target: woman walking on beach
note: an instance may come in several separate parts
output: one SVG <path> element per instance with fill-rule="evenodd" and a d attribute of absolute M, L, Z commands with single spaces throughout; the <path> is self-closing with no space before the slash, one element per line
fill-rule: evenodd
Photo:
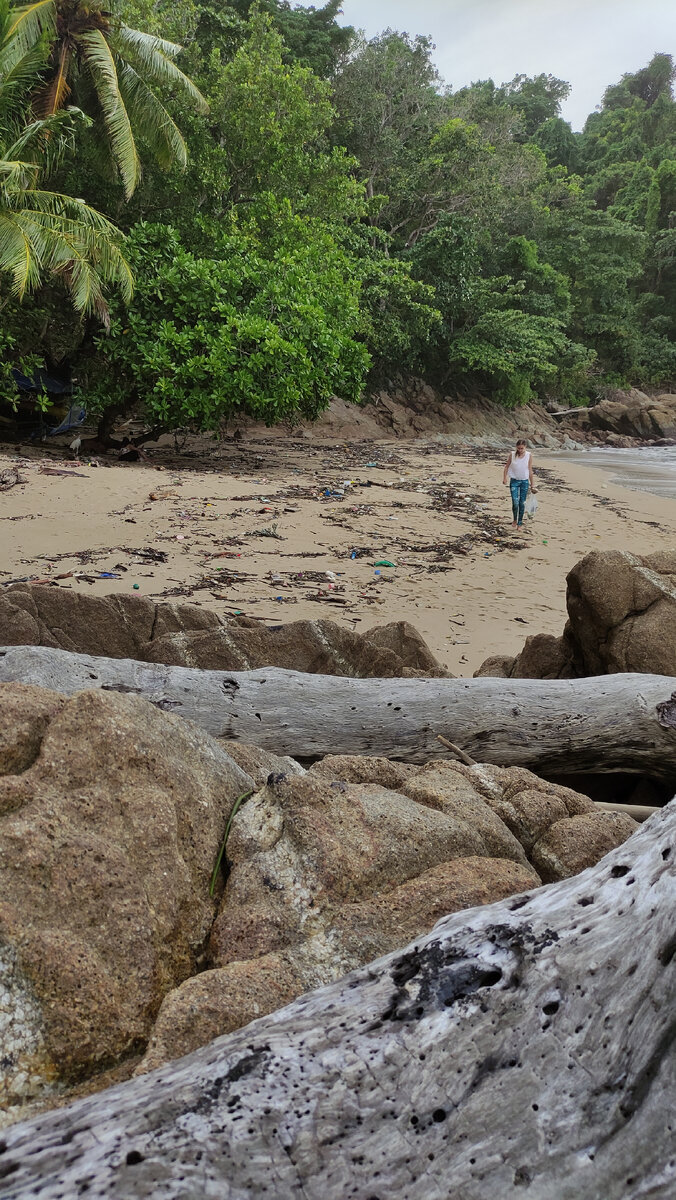
<path fill-rule="evenodd" d="M 518 439 L 515 450 L 511 452 L 504 467 L 503 476 L 503 485 L 509 483 L 512 502 L 513 520 L 512 524 L 515 529 L 523 527 L 524 509 L 530 485 L 534 493 L 537 491 L 533 478 L 532 454 L 527 449 L 527 442 L 523 439 Z"/>

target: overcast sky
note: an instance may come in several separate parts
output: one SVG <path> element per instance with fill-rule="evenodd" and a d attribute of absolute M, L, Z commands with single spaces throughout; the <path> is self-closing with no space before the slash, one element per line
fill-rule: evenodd
<path fill-rule="evenodd" d="M 343 15 L 340 21 L 365 30 L 369 38 L 388 27 L 411 34 L 430 34 L 436 46 L 433 58 L 445 82 L 455 89 L 478 79 L 493 78 L 498 85 L 520 74 L 550 73 L 571 83 L 574 87 L 562 115 L 580 130 L 588 114 L 600 103 L 605 86 L 618 81 L 623 73 L 636 70 L 647 63 L 655 51 L 676 54 L 676 0 L 343 0 Z"/>

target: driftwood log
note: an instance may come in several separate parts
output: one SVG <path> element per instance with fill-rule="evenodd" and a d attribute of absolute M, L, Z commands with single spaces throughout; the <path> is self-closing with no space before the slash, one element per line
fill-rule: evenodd
<path fill-rule="evenodd" d="M 38 647 L 0 648 L 0 680 L 32 683 L 66 693 L 98 687 L 140 694 L 159 707 L 193 720 L 213 734 L 253 744 L 286 756 L 313 757 L 328 754 L 372 754 L 421 763 L 448 754 L 438 739 L 439 733 L 476 761 L 506 765 L 522 765 L 544 773 L 631 770 L 671 782 L 676 774 L 676 678 L 651 675 L 622 674 L 572 680 L 549 681 L 517 679 L 359 679 L 308 674 L 273 668 L 239 672 L 210 671 L 91 656 Z"/>
<path fill-rule="evenodd" d="M 676 801 L 650 819 L 629 841 L 579 876 L 498 903 L 449 916 L 418 941 L 150 1075 L 6 1130 L 0 1153 L 0 1196 L 7 1198 L 134 1197 L 303 1200 L 483 1200 L 494 1196 L 504 1200 L 666 1200 L 676 1194 L 673 1101 L 676 1085 L 674 989 L 676 938 L 673 925 Z"/>

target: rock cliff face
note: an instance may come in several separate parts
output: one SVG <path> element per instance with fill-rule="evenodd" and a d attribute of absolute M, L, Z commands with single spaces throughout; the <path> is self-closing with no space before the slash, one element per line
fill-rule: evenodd
<path fill-rule="evenodd" d="M 67 698 L 33 686 L 0 685 L 0 1106 L 6 1122 L 79 1086 L 95 1087 L 111 1067 L 129 1073 L 145 1051 L 142 1071 L 241 1025 L 425 932 L 444 914 L 538 886 L 542 878 L 559 879 L 592 863 L 631 833 L 635 823 L 598 812 L 585 796 L 543 782 L 527 771 L 435 762 L 423 768 L 367 758 L 326 758 L 306 772 L 296 763 L 251 747 L 222 742 L 135 696 L 90 690 Z M 212 876 L 234 802 L 248 793 L 233 822 L 227 845 L 227 875 Z"/>
<path fill-rule="evenodd" d="M 292 436 L 299 437 L 356 440 L 398 439 L 405 440 L 438 434 L 471 444 L 508 445 L 519 435 L 527 436 L 532 445 L 573 448 L 582 441 L 572 421 L 570 429 L 562 427 L 541 404 L 534 403 L 511 410 L 484 397 L 461 398 L 442 393 L 420 379 L 411 379 L 406 386 L 391 386 L 374 394 L 362 404 L 354 405 L 334 397 L 328 410 L 313 423 L 301 423 L 293 427 Z M 249 430 L 252 435 L 285 437 L 288 431 L 278 427 L 274 431 L 254 422 L 237 419 L 236 427 Z"/>
<path fill-rule="evenodd" d="M 567 603 L 569 619 L 562 636 L 536 635 L 528 638 L 521 653 L 513 659 L 496 657 L 485 661 L 475 674 L 514 678 L 572 678 L 620 672 L 634 672 L 676 676 L 676 552 L 660 552 L 639 557 L 622 551 L 597 551 L 588 555 L 576 565 L 567 577 Z"/>
<path fill-rule="evenodd" d="M 303 423 L 293 428 L 293 436 L 354 440 L 394 438 L 404 440 L 436 435 L 471 444 L 498 446 L 511 444 L 516 436 L 526 436 L 533 446 L 573 449 L 587 442 L 626 446 L 648 440 L 676 439 L 676 395 L 666 393 L 652 397 L 637 389 L 615 391 L 588 409 L 570 409 L 570 415 L 554 418 L 552 411 L 563 412 L 561 402 L 532 403 L 511 411 L 484 397 L 461 398 L 443 394 L 421 380 L 411 379 L 406 386 L 392 386 L 373 395 L 362 404 L 356 406 L 334 397 L 328 410 L 313 424 Z M 237 420 L 237 427 L 245 428 L 253 435 L 271 436 L 271 431 L 254 422 Z M 289 431 L 278 428 L 272 436 L 284 437 Z"/>
<path fill-rule="evenodd" d="M 222 620 L 217 614 L 192 605 L 158 603 L 142 598 L 119 596 L 92 597 L 57 588 L 17 583 L 0 592 L 0 645 L 38 645 L 91 654 L 207 669 L 248 670 L 271 665 L 313 673 L 359 677 L 381 677 L 448 676 L 422 638 L 408 622 L 395 622 L 359 635 L 329 620 L 299 621 L 270 629 L 245 616 Z"/>

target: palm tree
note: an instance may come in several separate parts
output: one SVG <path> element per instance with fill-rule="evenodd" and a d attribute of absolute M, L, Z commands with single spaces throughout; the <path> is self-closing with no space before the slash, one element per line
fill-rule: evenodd
<path fill-rule="evenodd" d="M 122 235 L 108 220 L 81 200 L 43 189 L 39 179 L 65 150 L 72 147 L 77 128 L 86 120 L 80 111 L 72 109 L 26 122 L 24 117 L 25 95 L 34 87 L 42 58 L 39 46 L 22 56 L 12 36 L 12 20 L 7 0 L 0 0 L 0 276 L 9 277 L 9 294 L 21 299 L 51 276 L 61 279 L 70 293 L 74 306 L 84 314 L 94 313 L 107 320 L 104 285 L 117 285 L 126 301 L 132 296 L 132 276 L 121 248 Z"/>
<path fill-rule="evenodd" d="M 49 50 L 49 68 L 45 82 L 33 100 L 36 112 L 44 118 L 61 110 L 71 95 L 98 126 L 129 200 L 139 180 L 141 172 L 137 141 L 144 141 L 162 167 L 187 164 L 186 145 L 179 129 L 152 87 L 161 86 L 177 88 L 202 113 L 209 108 L 201 93 L 173 61 L 182 47 L 163 39 L 127 27 L 116 10 L 121 0 L 37 0 L 12 10 L 10 34 L 22 54 L 31 53 L 46 38 Z"/>

